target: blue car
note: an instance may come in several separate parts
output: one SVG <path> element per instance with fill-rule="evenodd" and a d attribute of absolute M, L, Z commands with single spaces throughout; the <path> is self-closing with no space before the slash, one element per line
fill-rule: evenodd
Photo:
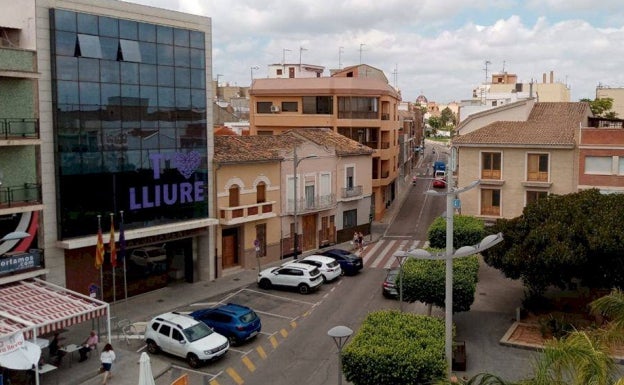
<path fill-rule="evenodd" d="M 326 256 L 333 258 L 340 264 L 343 274 L 350 275 L 354 275 L 358 273 L 363 267 L 363 258 L 354 254 L 349 251 L 341 249 L 329 249 L 318 254 Z"/>
<path fill-rule="evenodd" d="M 257 314 L 249 307 L 232 303 L 216 307 L 197 310 L 189 314 L 190 316 L 197 320 L 201 321 L 218 333 L 228 338 L 231 344 L 240 344 L 255 337 L 261 330 L 261 321 Z"/>

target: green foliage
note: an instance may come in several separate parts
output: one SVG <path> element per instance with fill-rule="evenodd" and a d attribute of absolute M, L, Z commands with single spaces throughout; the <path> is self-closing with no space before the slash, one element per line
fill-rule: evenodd
<path fill-rule="evenodd" d="M 431 383 L 445 376 L 446 366 L 444 347 L 444 323 L 442 319 L 389 310 L 370 313 L 351 341 L 343 350 L 341 356 L 344 374 L 346 379 L 356 385 L 369 385 L 424 384 Z"/>
<path fill-rule="evenodd" d="M 403 263 L 403 300 L 409 302 L 418 301 L 443 308 L 445 304 L 445 261 L 441 260 L 409 259 Z M 479 262 L 477 255 L 453 259 L 453 312 L 468 311 L 474 301 L 474 297 L 478 280 Z M 396 284 L 400 287 L 401 275 L 399 275 Z"/>
<path fill-rule="evenodd" d="M 453 215 L 453 245 L 455 249 L 463 246 L 476 245 L 485 237 L 486 233 L 483 221 L 477 218 L 471 216 Z M 446 248 L 446 218 L 437 217 L 428 229 L 428 239 L 431 248 Z"/>
<path fill-rule="evenodd" d="M 446 107 L 441 111 L 440 118 L 442 126 L 452 125 L 455 126 L 457 118 L 456 117 L 452 110 L 448 107 Z"/>
<path fill-rule="evenodd" d="M 585 102 L 589 103 L 591 110 L 595 117 L 616 118 L 618 114 L 610 110 L 612 109 L 614 100 L 611 98 L 598 98 L 594 100 L 589 99 L 585 98 L 580 100 L 581 102 Z"/>
<path fill-rule="evenodd" d="M 522 279 L 529 292 L 530 296 L 543 294 L 547 287 L 553 285 L 563 289 L 576 287 L 577 283 L 592 288 L 624 287 L 624 223 L 621 219 L 624 215 L 624 195 L 620 194 L 602 195 L 596 188 L 562 196 L 553 195 L 526 206 L 521 216 L 513 219 L 500 219 L 491 229 L 492 233 L 502 232 L 505 236 L 503 242 L 497 246 L 487 250 L 483 253 L 486 263 L 501 270 L 508 278 Z"/>

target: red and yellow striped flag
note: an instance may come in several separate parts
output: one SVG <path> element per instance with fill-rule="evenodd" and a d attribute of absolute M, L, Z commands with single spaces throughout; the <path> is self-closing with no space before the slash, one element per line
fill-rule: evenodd
<path fill-rule="evenodd" d="M 102 233 L 101 226 L 98 226 L 98 230 L 96 247 L 95 258 L 95 265 L 96 269 L 100 269 L 103 263 L 104 259 L 104 251 L 103 238 Z"/>
<path fill-rule="evenodd" d="M 109 243 L 110 251 L 110 261 L 113 268 L 116 267 L 117 263 L 117 255 L 115 241 L 115 234 L 114 223 L 111 216 L 110 240 L 110 245 Z"/>

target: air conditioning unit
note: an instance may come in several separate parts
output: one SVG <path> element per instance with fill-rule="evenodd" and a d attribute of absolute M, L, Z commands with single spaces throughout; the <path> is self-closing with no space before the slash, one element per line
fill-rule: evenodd
<path fill-rule="evenodd" d="M 270 107 L 270 111 L 273 113 L 276 113 L 280 111 L 279 106 L 275 105 L 273 105 Z"/>

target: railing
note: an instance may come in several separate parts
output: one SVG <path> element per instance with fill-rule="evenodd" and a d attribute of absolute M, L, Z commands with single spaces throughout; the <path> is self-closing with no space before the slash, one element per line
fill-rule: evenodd
<path fill-rule="evenodd" d="M 383 171 L 381 172 L 381 176 L 382 180 L 384 178 L 388 178 L 390 173 L 389 171 Z"/>
<path fill-rule="evenodd" d="M 335 205 L 335 194 L 327 194 L 329 195 L 316 196 L 312 199 L 302 198 L 297 200 L 297 214 L 328 209 Z M 294 215 L 294 199 L 289 199 L 287 208 L 288 214 Z"/>
<path fill-rule="evenodd" d="M 39 138 L 39 123 L 38 119 L 32 118 L 24 118 L 20 119 L 12 118 L 0 119 L 0 139 L 19 138 Z"/>
<path fill-rule="evenodd" d="M 349 188 L 342 188 L 341 191 L 341 197 L 344 198 L 348 198 L 360 196 L 362 195 L 363 188 L 364 187 L 360 185 L 358 186 L 353 186 Z"/>
<path fill-rule="evenodd" d="M 225 222 L 228 222 L 236 219 L 243 218 L 248 221 L 257 220 L 255 217 L 261 214 L 272 213 L 273 211 L 273 204 L 276 202 L 265 202 L 252 205 L 241 206 L 231 207 L 219 207 L 220 215 L 220 219 Z"/>
<path fill-rule="evenodd" d="M 481 215 L 494 216 L 500 216 L 500 207 L 498 206 L 485 206 L 481 208 Z"/>
<path fill-rule="evenodd" d="M 22 206 L 27 203 L 41 203 L 41 184 L 26 183 L 22 186 L 0 187 L 0 207 L 6 206 L 11 207 L 18 206 Z"/>
<path fill-rule="evenodd" d="M 481 173 L 481 179 L 497 179 L 495 180 L 501 179 L 501 171 L 499 170 L 483 169 Z"/>
<path fill-rule="evenodd" d="M 389 149 L 390 147 L 390 142 L 381 142 L 381 149 Z"/>
<path fill-rule="evenodd" d="M 548 172 L 528 172 L 527 179 L 527 181 L 531 181 L 548 182 L 549 179 Z"/>
<path fill-rule="evenodd" d="M 339 111 L 338 114 L 338 118 L 341 119 L 377 119 L 378 117 L 378 113 L 373 111 Z"/>
<path fill-rule="evenodd" d="M 390 114 L 386 113 L 382 113 L 381 116 L 381 120 L 390 120 Z"/>

